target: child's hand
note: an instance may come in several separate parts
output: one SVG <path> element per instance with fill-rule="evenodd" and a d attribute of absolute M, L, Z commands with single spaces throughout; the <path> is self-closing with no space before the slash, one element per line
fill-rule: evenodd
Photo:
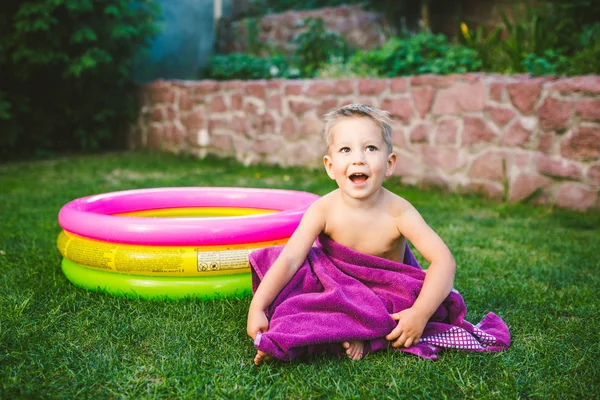
<path fill-rule="evenodd" d="M 269 327 L 269 322 L 264 312 L 265 311 L 254 311 L 250 310 L 248 315 L 247 328 L 247 334 L 254 340 L 259 332 L 266 332 Z"/>
<path fill-rule="evenodd" d="M 402 346 L 407 347 L 418 343 L 428 320 L 427 316 L 412 308 L 410 308 L 391 315 L 394 320 L 398 321 L 398 325 L 386 336 L 386 339 L 393 342 L 392 346 L 397 348 Z"/>

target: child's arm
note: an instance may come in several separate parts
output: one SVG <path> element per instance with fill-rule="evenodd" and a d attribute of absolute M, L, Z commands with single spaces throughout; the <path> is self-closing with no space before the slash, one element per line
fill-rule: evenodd
<path fill-rule="evenodd" d="M 412 307 L 391 315 L 394 319 L 398 321 L 398 325 L 386 336 L 387 340 L 393 341 L 392 346 L 397 347 L 403 346 L 408 347 L 418 342 L 427 322 L 453 288 L 455 271 L 455 263 L 451 253 L 445 243 L 425 221 L 414 207 L 410 206 L 401 215 L 398 219 L 398 227 L 400 231 L 413 245 L 416 249 L 430 264 L 420 293 Z"/>
<path fill-rule="evenodd" d="M 324 199 L 320 198 L 307 209 L 299 225 L 286 244 L 280 255 L 266 273 L 253 298 L 248 313 L 247 334 L 254 339 L 258 332 L 266 332 L 269 324 L 264 311 L 273 301 L 279 293 L 291 279 L 303 263 L 312 245 L 319 234 L 323 231 L 325 226 Z"/>

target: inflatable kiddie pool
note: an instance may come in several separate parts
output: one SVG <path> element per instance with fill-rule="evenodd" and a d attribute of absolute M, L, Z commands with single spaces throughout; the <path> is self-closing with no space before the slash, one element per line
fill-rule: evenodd
<path fill-rule="evenodd" d="M 120 191 L 84 197 L 69 202 L 61 208 L 58 219 L 63 231 L 58 235 L 57 246 L 63 257 L 62 268 L 64 274 L 75 286 L 120 296 L 151 299 L 168 299 L 195 298 L 206 299 L 249 295 L 251 291 L 251 273 L 247 255 L 256 249 L 285 244 L 298 225 L 305 211 L 319 196 L 306 192 L 273 189 L 200 187 L 177 187 Z"/>

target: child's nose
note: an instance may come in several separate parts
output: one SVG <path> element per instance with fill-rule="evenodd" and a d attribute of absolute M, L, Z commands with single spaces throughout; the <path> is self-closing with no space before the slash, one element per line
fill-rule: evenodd
<path fill-rule="evenodd" d="M 363 152 L 354 152 L 353 164 L 364 164 L 365 160 L 365 156 Z"/>

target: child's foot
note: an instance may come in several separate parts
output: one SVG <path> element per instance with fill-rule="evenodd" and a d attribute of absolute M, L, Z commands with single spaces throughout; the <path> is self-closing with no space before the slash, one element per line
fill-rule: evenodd
<path fill-rule="evenodd" d="M 257 350 L 257 353 L 254 359 L 254 364 L 258 366 L 259 366 L 265 362 L 270 360 L 271 358 L 271 356 L 259 350 Z"/>
<path fill-rule="evenodd" d="M 351 341 L 347 342 L 343 342 L 343 346 L 346 350 L 346 353 L 348 357 L 355 361 L 361 360 L 363 358 L 364 342 L 362 341 Z"/>

